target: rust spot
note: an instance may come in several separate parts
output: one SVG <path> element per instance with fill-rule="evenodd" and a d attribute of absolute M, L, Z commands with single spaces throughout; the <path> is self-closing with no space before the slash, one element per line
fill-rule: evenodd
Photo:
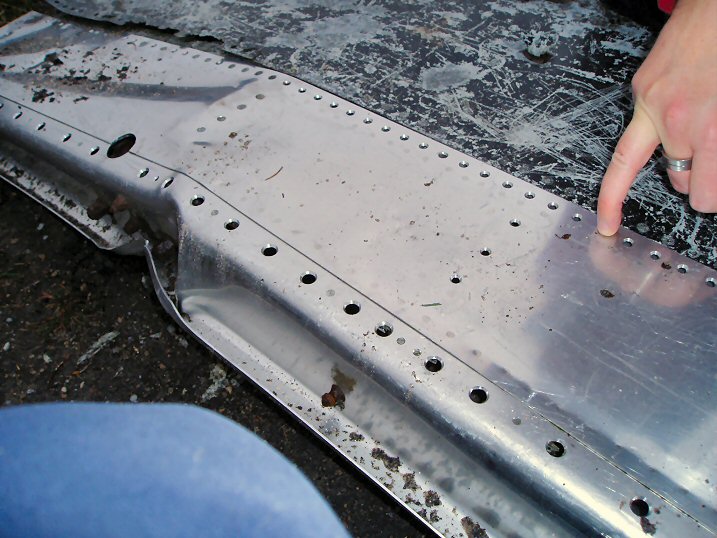
<path fill-rule="evenodd" d="M 338 385 L 334 384 L 331 387 L 330 391 L 322 395 L 321 403 L 323 407 L 333 407 L 337 406 L 342 409 L 344 408 L 345 400 L 345 395 L 342 389 Z"/>
<path fill-rule="evenodd" d="M 118 195 L 112 202 L 109 208 L 109 214 L 115 214 L 123 211 L 129 209 L 129 201 L 122 195 Z"/>
<path fill-rule="evenodd" d="M 345 374 L 336 367 L 332 367 L 332 377 L 335 384 L 339 386 L 344 390 L 346 394 L 350 394 L 356 386 L 356 380 L 353 378 Z"/>
<path fill-rule="evenodd" d="M 616 297 L 615 296 L 615 294 L 609 290 L 605 289 L 602 289 L 600 292 L 601 296 L 608 299 Z"/>

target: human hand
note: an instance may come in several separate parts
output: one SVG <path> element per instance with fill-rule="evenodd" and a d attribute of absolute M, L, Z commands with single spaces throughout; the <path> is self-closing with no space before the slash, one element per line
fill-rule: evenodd
<path fill-rule="evenodd" d="M 678 192 L 689 195 L 690 204 L 696 211 L 712 213 L 717 211 L 717 0 L 679 0 L 673 13 L 660 34 L 653 48 L 632 80 L 635 104 L 633 117 L 618 143 L 602 182 L 598 203 L 598 231 L 607 236 L 615 234 L 622 221 L 622 203 L 639 170 L 645 165 L 656 148 L 661 142 L 665 154 L 674 159 L 693 159 L 691 170 L 676 172 L 668 169 L 668 175 L 673 186 Z"/>

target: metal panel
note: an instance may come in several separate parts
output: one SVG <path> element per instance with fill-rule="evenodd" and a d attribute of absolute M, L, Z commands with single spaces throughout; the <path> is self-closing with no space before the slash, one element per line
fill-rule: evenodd
<path fill-rule="evenodd" d="M 474 522 L 495 535 L 599 534 L 639 536 L 656 528 L 666 535 L 711 535 L 717 528 L 713 438 L 716 427 L 715 272 L 626 230 L 611 239 L 596 235 L 594 214 L 311 85 L 277 72 L 137 36 L 118 36 L 31 14 L 3 30 L 1 41 L 0 131 L 5 155 L 29 173 L 6 179 L 52 207 L 90 235 L 130 251 L 147 238 L 155 245 L 176 242 L 177 256 L 155 263 L 156 249 L 146 246 L 158 293 L 176 320 L 281 401 L 287 408 L 442 534 L 475 534 Z M 127 132 L 138 138 L 131 152 L 116 159 L 106 156 L 113 139 Z M 58 194 L 30 177 L 50 175 L 26 151 L 64 172 L 52 178 L 65 190 Z M 636 497 L 649 505 L 647 517 L 635 516 L 641 506 Z M 70 218 L 67 206 L 86 208 Z M 339 385 L 346 402 L 328 390 Z"/>

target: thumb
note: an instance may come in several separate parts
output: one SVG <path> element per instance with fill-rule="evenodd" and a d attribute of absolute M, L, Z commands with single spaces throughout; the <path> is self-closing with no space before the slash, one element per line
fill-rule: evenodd
<path fill-rule="evenodd" d="M 620 227 L 622 220 L 622 209 L 623 201 L 635 179 L 637 174 L 647 162 L 660 141 L 658 134 L 648 114 L 643 111 L 638 102 L 632 119 L 618 142 L 611 160 L 603 179 L 598 200 L 598 230 L 600 234 L 607 236 L 613 236 Z"/>

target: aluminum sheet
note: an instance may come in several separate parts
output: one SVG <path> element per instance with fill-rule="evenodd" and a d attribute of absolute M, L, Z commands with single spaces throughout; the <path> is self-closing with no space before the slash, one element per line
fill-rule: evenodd
<path fill-rule="evenodd" d="M 377 0 L 369 2 L 322 0 L 204 1 L 200 10 L 194 1 L 110 0 L 49 0 L 54 7 L 74 16 L 126 25 L 136 23 L 214 39 L 212 45 L 305 80 L 495 166 L 552 193 L 594 211 L 600 181 L 612 155 L 612 151 L 631 116 L 630 80 L 650 49 L 661 24 L 656 0 L 609 0 L 479 0 L 471 2 L 451 0 Z M 629 228 L 713 268 L 717 262 L 717 222 L 713 216 L 692 211 L 687 197 L 673 190 L 658 159 L 651 159 L 628 194 L 624 221 Z M 614 8 L 621 7 L 646 22 L 654 16 L 650 27 L 620 16 Z"/>
<path fill-rule="evenodd" d="M 99 199 L 126 196 L 130 216 L 105 217 L 107 233 L 123 226 L 132 240 L 114 238 L 115 244 L 176 241 L 176 284 L 156 278 L 158 294 L 176 293 L 177 307 L 166 295 L 164 304 L 187 329 L 256 381 L 441 534 L 471 533 L 477 521 L 493 535 L 601 533 L 605 535 L 711 535 L 717 528 L 714 435 L 717 431 L 716 273 L 626 229 L 611 239 L 597 235 L 593 213 L 298 79 L 274 71 L 138 36 L 120 36 L 31 14 L 0 33 L 0 134 L 8 148 L 19 147 L 53 164 Z M 327 382 L 347 377 L 358 381 L 344 408 L 319 408 Z M 114 160 L 105 156 L 111 141 L 127 132 L 138 137 L 131 153 Z M 437 493 L 416 503 L 413 488 L 395 486 L 396 474 L 419 476 L 421 491 Z M 41 199 L 60 196 L 40 192 L 41 181 L 22 181 L 5 174 L 6 179 Z M 143 218 L 143 231 L 127 231 L 125 222 L 134 215 Z M 370 444 L 352 456 L 346 446 L 364 439 Z M 640 502 L 644 498 L 650 513 L 638 517 Z"/>

